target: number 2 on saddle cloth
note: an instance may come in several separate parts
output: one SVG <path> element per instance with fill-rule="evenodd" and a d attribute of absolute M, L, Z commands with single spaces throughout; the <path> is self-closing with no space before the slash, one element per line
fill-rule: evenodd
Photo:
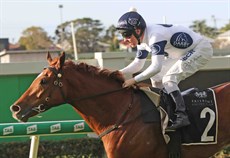
<path fill-rule="evenodd" d="M 191 144 L 195 145 L 196 144 L 216 144 L 217 142 L 217 130 L 218 128 L 217 119 L 216 119 L 218 115 L 217 112 L 217 107 L 216 102 L 215 95 L 212 89 L 207 89 L 200 91 L 196 88 L 192 88 L 182 92 L 182 95 L 184 99 L 187 111 L 191 124 L 191 125 L 181 128 L 180 133 L 181 131 L 181 138 L 182 144 L 190 145 Z M 175 104 L 172 99 L 168 94 L 163 91 L 160 91 L 161 98 L 160 105 L 166 111 L 167 111 L 169 119 L 169 126 L 175 118 L 176 117 L 174 114 L 175 108 Z"/>

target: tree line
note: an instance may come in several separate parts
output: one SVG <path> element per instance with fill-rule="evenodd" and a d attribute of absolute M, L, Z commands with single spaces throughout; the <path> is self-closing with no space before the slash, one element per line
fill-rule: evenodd
<path fill-rule="evenodd" d="M 28 28 L 23 31 L 21 36 L 18 42 L 22 48 L 28 50 L 45 49 L 49 49 L 58 46 L 68 52 L 73 52 L 73 45 L 71 27 L 71 22 L 73 25 L 74 34 L 75 36 L 77 49 L 78 53 L 90 52 L 94 52 L 99 51 L 102 43 L 108 45 L 110 51 L 115 51 L 119 49 L 119 42 L 118 38 L 119 36 L 116 30 L 114 25 L 112 25 L 107 28 L 104 27 L 100 20 L 90 19 L 92 18 L 82 18 L 69 21 L 65 22 L 61 24 L 56 27 L 54 37 L 48 36 L 47 32 L 42 28 L 37 26 L 33 26 Z M 215 38 L 220 33 L 230 30 L 230 23 L 219 29 L 212 27 L 208 26 L 205 20 L 195 20 L 189 27 L 196 32 L 198 32 L 203 35 L 210 38 Z"/>

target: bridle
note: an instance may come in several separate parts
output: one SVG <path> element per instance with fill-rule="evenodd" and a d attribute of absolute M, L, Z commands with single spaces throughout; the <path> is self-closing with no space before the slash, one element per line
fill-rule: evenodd
<path fill-rule="evenodd" d="M 69 100 L 71 99 L 67 99 L 62 89 L 63 85 L 62 81 L 61 80 L 62 76 L 63 76 L 62 72 L 57 70 L 56 68 L 52 67 L 46 67 L 55 74 L 57 78 L 54 82 L 54 85 L 59 87 L 59 88 L 61 92 L 61 94 L 65 102 L 66 103 L 70 103 L 75 101 L 79 101 L 95 98 L 101 96 L 102 96 L 113 93 L 118 92 L 124 90 L 126 89 L 124 88 L 120 88 L 113 90 L 108 91 L 97 94 L 93 94 L 88 96 L 85 96 L 73 99 Z"/>
<path fill-rule="evenodd" d="M 53 72 L 56 76 L 56 80 L 53 82 L 54 86 L 57 86 L 60 90 L 62 97 L 65 102 L 66 103 L 70 103 L 76 101 L 80 101 L 94 98 L 110 94 L 118 92 L 124 90 L 126 90 L 126 88 L 119 88 L 114 90 L 103 92 L 98 94 L 88 95 L 90 96 L 85 96 L 73 99 L 67 99 L 63 91 L 63 84 L 61 80 L 61 79 L 63 76 L 63 75 L 60 69 L 59 71 L 54 67 L 47 67 L 43 69 L 48 69 Z M 131 96 L 131 101 L 127 109 L 122 113 L 121 117 L 117 122 L 117 123 L 100 134 L 98 135 L 100 139 L 101 138 L 111 132 L 117 129 L 122 126 L 122 120 L 123 122 L 128 112 L 132 109 L 133 105 L 133 99 L 134 101 L 133 93 L 132 91 Z M 35 107 L 31 109 L 36 112 L 39 113 L 46 111 L 48 109 L 48 105 L 46 104 L 41 104 Z M 50 98 L 48 97 L 47 96 L 45 100 L 47 104 Z M 124 126 L 124 123 L 123 124 Z"/>

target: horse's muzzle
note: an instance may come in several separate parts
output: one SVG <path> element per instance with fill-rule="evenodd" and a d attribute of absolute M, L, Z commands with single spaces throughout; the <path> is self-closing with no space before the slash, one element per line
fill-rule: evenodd
<path fill-rule="evenodd" d="M 27 122 L 28 118 L 25 116 L 27 115 L 23 115 L 19 112 L 21 112 L 21 107 L 18 105 L 12 105 L 10 108 L 10 109 L 12 113 L 13 118 L 14 118 L 19 121 L 22 122 Z"/>

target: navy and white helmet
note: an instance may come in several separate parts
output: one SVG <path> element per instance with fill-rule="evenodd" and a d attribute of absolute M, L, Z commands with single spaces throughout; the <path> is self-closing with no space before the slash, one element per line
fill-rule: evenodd
<path fill-rule="evenodd" d="M 122 15 L 118 21 L 117 27 L 116 28 L 117 30 L 121 30 L 134 31 L 136 29 L 138 29 L 145 30 L 146 26 L 146 25 L 145 21 L 141 15 L 137 13 L 135 8 L 131 8 L 133 9 L 130 9 L 130 11 Z"/>

